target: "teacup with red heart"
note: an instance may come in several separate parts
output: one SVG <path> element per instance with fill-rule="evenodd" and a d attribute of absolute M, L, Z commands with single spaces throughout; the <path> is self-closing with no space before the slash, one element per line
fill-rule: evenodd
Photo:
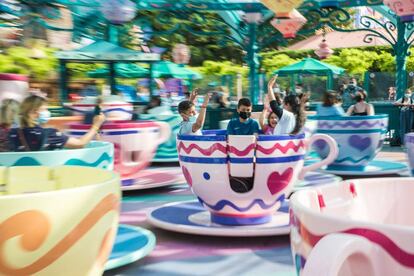
<path fill-rule="evenodd" d="M 293 136 L 238 136 L 214 134 L 201 136 L 178 135 L 177 140 L 177 148 L 182 169 L 187 182 L 198 199 L 209 212 L 212 222 L 227 225 L 250 225 L 267 223 L 281 206 L 284 200 L 290 193 L 296 181 L 304 176 L 307 172 L 315 170 L 332 162 L 338 154 L 338 149 L 335 141 L 327 135 L 318 134 L 306 139 L 304 134 Z M 329 155 L 323 160 L 310 166 L 304 167 L 304 159 L 307 148 L 317 140 L 324 140 L 330 149 Z"/>
<path fill-rule="evenodd" d="M 318 121 L 316 133 L 325 134 L 329 135 L 338 143 L 339 153 L 337 159 L 327 168 L 333 170 L 364 170 L 368 163 L 373 160 L 382 147 L 388 127 L 388 115 L 376 115 L 372 116 L 336 116 L 331 117 L 311 116 L 310 118 Z M 324 159 L 329 152 L 324 141 L 317 141 L 314 145 L 314 150 Z"/>

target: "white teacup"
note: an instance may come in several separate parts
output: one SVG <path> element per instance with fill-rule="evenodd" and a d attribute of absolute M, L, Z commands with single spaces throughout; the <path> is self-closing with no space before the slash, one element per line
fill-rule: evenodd
<path fill-rule="evenodd" d="M 293 195 L 290 202 L 291 211 L 291 245 L 298 275 L 312 276 L 317 275 L 368 275 L 372 276 L 389 275 L 414 275 L 414 216 L 411 210 L 414 206 L 412 196 L 414 192 L 414 178 L 383 178 L 379 179 L 360 179 L 299 191 Z"/>

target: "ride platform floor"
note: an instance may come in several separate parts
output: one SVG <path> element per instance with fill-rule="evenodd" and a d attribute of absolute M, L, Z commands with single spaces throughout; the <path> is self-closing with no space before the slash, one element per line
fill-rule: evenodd
<path fill-rule="evenodd" d="M 166 203 L 196 199 L 186 185 L 178 185 L 164 188 L 124 193 L 122 205 L 121 223 L 139 226 L 150 230 L 156 235 L 157 244 L 153 252 L 148 256 L 141 260 L 126 266 L 106 272 L 104 275 L 139 275 L 174 276 L 217 275 L 223 276 L 232 275 L 251 275 L 255 276 L 270 275 L 277 276 L 296 275 L 291 254 L 288 235 L 268 237 L 233 238 L 225 237 L 212 237 L 183 234 L 161 230 L 150 225 L 146 220 L 146 212 Z M 403 148 L 390 147 L 386 145 L 377 158 L 392 160 L 398 162 L 407 162 Z M 171 163 L 163 166 L 178 166 L 178 163 Z"/>

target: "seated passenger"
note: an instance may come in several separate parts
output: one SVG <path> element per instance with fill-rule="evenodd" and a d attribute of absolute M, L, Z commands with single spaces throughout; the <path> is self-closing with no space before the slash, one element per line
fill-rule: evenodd
<path fill-rule="evenodd" d="M 280 107 L 280 99 L 279 99 L 274 95 L 273 90 L 274 84 L 276 83 L 277 75 L 269 81 L 268 86 L 268 95 L 270 102 L 270 106 L 273 113 L 275 113 L 278 118 L 278 123 L 273 131 L 273 135 L 295 135 L 301 132 L 306 120 L 306 113 L 304 108 L 305 104 L 306 97 L 302 99 L 297 95 L 293 94 L 288 94 L 283 100 L 283 108 Z"/>
<path fill-rule="evenodd" d="M 103 114 L 94 117 L 92 126 L 86 134 L 79 138 L 69 137 L 61 133 L 57 129 L 41 127 L 50 119 L 50 113 L 47 108 L 47 104 L 46 99 L 38 96 L 30 96 L 22 102 L 20 109 L 20 127 L 11 129 L 9 133 L 10 146 L 12 151 L 29 151 L 50 150 L 66 148 L 82 148 L 91 141 L 98 132 L 105 119 Z"/>
<path fill-rule="evenodd" d="M 317 107 L 317 115 L 320 116 L 343 116 L 346 114 L 345 113 L 341 105 L 340 98 L 337 97 L 339 96 L 336 92 L 332 91 L 328 91 L 324 93 L 323 98 L 323 103 Z"/>
<path fill-rule="evenodd" d="M 260 116 L 259 123 L 263 134 L 268 135 L 273 135 L 273 132 L 278 122 L 278 118 L 274 112 L 269 111 L 270 108 L 268 104 L 268 99 L 265 103 L 264 108 Z M 267 119 L 267 123 L 265 123 L 265 118 Z"/>
<path fill-rule="evenodd" d="M 367 97 L 365 90 L 359 89 L 356 93 L 354 99 L 357 103 L 351 106 L 350 106 L 347 112 L 347 115 L 352 116 L 365 116 L 370 115 L 368 116 L 375 115 L 375 113 L 374 108 L 372 104 L 369 104 L 365 101 Z"/>
<path fill-rule="evenodd" d="M 10 145 L 8 137 L 10 129 L 18 126 L 19 103 L 12 99 L 6 99 L 2 101 L 2 105 L 0 109 L 0 152 L 5 152 L 10 151 Z"/>
<path fill-rule="evenodd" d="M 227 127 L 227 131 L 228 135 L 255 135 L 259 134 L 259 126 L 258 122 L 250 118 L 251 117 L 252 107 L 251 101 L 247 98 L 243 98 L 239 100 L 237 110 L 239 117 L 231 119 Z"/>
<path fill-rule="evenodd" d="M 178 133 L 180 135 L 202 135 L 202 129 L 204 124 L 206 113 L 206 109 L 209 102 L 209 94 L 205 95 L 203 104 L 198 115 L 197 114 L 195 109 L 195 105 L 194 101 L 195 101 L 198 94 L 199 89 L 195 89 L 191 94 L 188 100 L 183 101 L 179 103 L 178 107 L 178 111 L 181 116 L 183 120 L 180 125 L 180 129 Z"/>

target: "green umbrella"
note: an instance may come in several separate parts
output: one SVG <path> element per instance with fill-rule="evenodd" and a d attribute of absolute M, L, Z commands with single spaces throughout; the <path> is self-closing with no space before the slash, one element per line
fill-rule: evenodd
<path fill-rule="evenodd" d="M 315 59 L 311 58 L 306 58 L 301 61 L 282 68 L 278 70 L 274 71 L 274 73 L 283 76 L 287 75 L 302 74 L 308 74 L 323 75 L 334 74 L 338 75 L 344 73 L 345 69 L 319 61 Z"/>
<path fill-rule="evenodd" d="M 119 63 L 115 64 L 115 76 L 118 78 L 145 78 L 149 77 L 149 70 L 148 70 L 137 65 L 132 63 Z M 89 77 L 96 78 L 108 78 L 109 76 L 109 69 L 107 68 L 100 68 L 93 71 L 90 71 L 87 73 Z"/>
<path fill-rule="evenodd" d="M 157 78 L 170 78 L 187 79 L 191 79 L 193 80 L 198 79 L 202 79 L 202 75 L 183 66 L 174 63 L 169 61 L 162 61 L 160 62 L 154 63 L 153 68 L 153 76 Z"/>

